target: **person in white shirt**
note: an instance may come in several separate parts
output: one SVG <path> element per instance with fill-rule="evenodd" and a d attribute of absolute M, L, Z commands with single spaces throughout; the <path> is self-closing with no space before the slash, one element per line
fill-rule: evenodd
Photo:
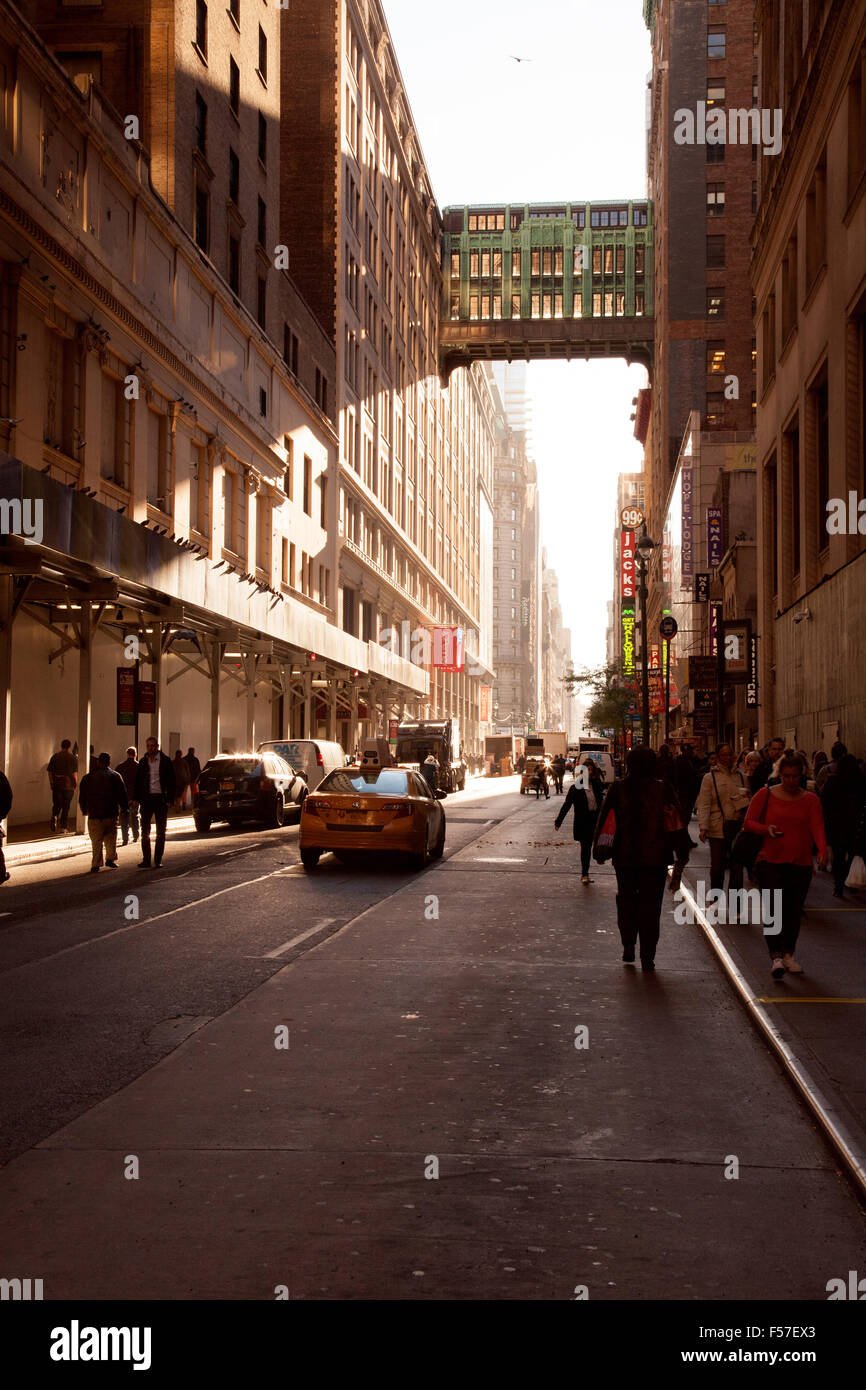
<path fill-rule="evenodd" d="M 173 804 L 176 794 L 176 780 L 172 760 L 161 752 L 156 737 L 149 737 L 146 741 L 146 753 L 139 763 L 135 784 L 135 794 L 140 806 L 142 859 L 138 868 L 151 868 L 150 824 L 155 821 L 155 841 L 153 853 L 153 867 L 160 867 L 164 852 L 168 809 Z"/>

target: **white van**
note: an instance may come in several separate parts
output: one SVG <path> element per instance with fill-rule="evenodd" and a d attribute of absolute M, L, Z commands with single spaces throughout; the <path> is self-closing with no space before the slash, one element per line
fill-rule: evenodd
<path fill-rule="evenodd" d="M 342 747 L 339 743 L 320 740 L 302 739 L 269 740 L 258 744 L 257 752 L 272 751 L 285 760 L 295 770 L 304 774 L 310 791 L 314 791 L 327 774 L 346 765 L 346 756 Z"/>

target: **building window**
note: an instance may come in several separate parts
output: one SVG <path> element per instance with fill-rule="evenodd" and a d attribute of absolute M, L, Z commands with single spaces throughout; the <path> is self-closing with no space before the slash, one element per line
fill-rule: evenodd
<path fill-rule="evenodd" d="M 775 294 L 771 293 L 768 298 L 762 314 L 762 390 L 766 388 L 775 375 L 776 354 L 775 341 Z"/>
<path fill-rule="evenodd" d="M 713 78 L 707 80 L 707 87 L 706 106 L 708 109 L 716 105 L 724 105 L 725 99 L 725 83 L 723 79 L 717 78 Z"/>
<path fill-rule="evenodd" d="M 726 31 L 724 27 L 714 27 L 707 30 L 707 57 L 714 60 L 726 58 Z"/>
<path fill-rule="evenodd" d="M 258 112 L 258 159 L 265 167 L 267 164 L 267 122 L 263 113 Z"/>
<path fill-rule="evenodd" d="M 267 217 L 267 211 L 265 201 L 258 195 L 257 210 L 257 239 L 259 244 L 264 248 L 267 242 L 267 233 L 266 229 Z"/>
<path fill-rule="evenodd" d="M 303 510 L 307 515 L 312 516 L 312 461 L 308 456 L 304 456 L 303 487 Z"/>
<path fill-rule="evenodd" d="M 206 189 L 196 183 L 195 196 L 195 229 L 194 233 L 196 243 L 202 251 L 207 252 L 209 241 L 208 237 L 209 219 L 209 196 Z"/>
<path fill-rule="evenodd" d="M 797 267 L 798 245 L 796 234 L 789 242 L 782 263 L 782 297 L 781 310 L 782 314 L 781 335 L 783 349 L 789 337 L 797 327 L 797 288 L 798 282 Z"/>
<path fill-rule="evenodd" d="M 55 332 L 47 332 L 47 372 L 44 421 L 44 442 L 51 447 L 77 460 L 81 373 L 79 350 L 75 339 L 64 337 Z M 112 379 L 103 375 L 103 383 Z"/>
<path fill-rule="evenodd" d="M 714 286 L 712 287 L 707 287 L 707 318 L 722 319 L 725 317 L 725 291 L 723 286 Z"/>
<path fill-rule="evenodd" d="M 644 276 L 645 270 L 645 246 L 635 246 L 634 253 L 634 259 L 635 273 L 636 277 Z"/>
<path fill-rule="evenodd" d="M 267 284 L 265 276 L 260 274 L 257 278 L 257 309 L 256 313 L 257 321 L 264 330 L 266 326 Z"/>
<path fill-rule="evenodd" d="M 708 375 L 718 373 L 723 374 L 725 370 L 725 361 L 726 355 L 724 342 L 706 342 L 706 370 Z"/>
<path fill-rule="evenodd" d="M 283 440 L 286 457 L 283 486 L 286 497 L 290 500 L 294 498 L 293 485 L 294 442 L 290 435 L 284 435 Z"/>
<path fill-rule="evenodd" d="M 299 342 L 297 337 L 291 329 L 289 325 L 284 323 L 283 359 L 292 374 L 297 377 L 298 373 L 298 362 Z M 350 354 L 347 352 L 347 373 L 350 363 Z"/>
<path fill-rule="evenodd" d="M 706 237 L 706 268 L 725 268 L 725 236 L 714 235 Z"/>
<path fill-rule="evenodd" d="M 258 34 L 258 46 L 259 52 L 258 73 L 262 80 L 267 84 L 267 38 L 260 24 Z"/>
<path fill-rule="evenodd" d="M 826 184 L 826 148 L 818 162 L 807 195 L 805 225 L 805 273 L 807 290 L 811 289 L 817 276 L 826 264 L 826 237 L 827 229 Z"/>
<path fill-rule="evenodd" d="M 225 468 L 223 475 L 223 509 L 224 515 L 223 542 L 224 548 L 237 554 L 237 519 L 238 477 L 231 468 Z"/>
<path fill-rule="evenodd" d="M 866 66 L 866 46 L 860 50 L 848 88 L 848 194 L 849 202 L 860 186 L 866 167 L 866 102 L 863 91 Z"/>
<path fill-rule="evenodd" d="M 800 440 L 799 421 L 797 416 L 783 435 L 783 465 L 787 474 L 791 509 L 791 543 L 793 558 L 792 570 L 795 577 L 799 575 L 801 564 L 801 511 L 800 488 Z"/>
<path fill-rule="evenodd" d="M 168 439 L 167 415 L 162 411 L 154 409 L 148 406 L 146 423 L 147 501 L 167 515 L 170 511 Z"/>
<path fill-rule="evenodd" d="M 195 98 L 195 125 L 194 130 L 195 146 L 202 154 L 206 154 L 207 118 L 207 105 L 200 93 L 197 90 Z"/>
<path fill-rule="evenodd" d="M 239 186 L 240 168 L 238 154 L 230 146 L 229 151 L 229 168 L 228 185 L 229 199 L 237 206 L 239 202 Z"/>
<path fill-rule="evenodd" d="M 597 292 L 592 294 L 592 313 L 593 317 L 600 317 L 602 312 L 601 307 L 601 292 Z"/>
<path fill-rule="evenodd" d="M 123 382 L 103 371 L 101 375 L 101 405 L 100 476 L 123 489 L 129 489 L 129 466 L 131 419 L 131 404 L 125 397 Z M 166 511 L 164 495 L 159 505 Z"/>
<path fill-rule="evenodd" d="M 238 66 L 233 57 L 230 56 L 229 67 L 229 102 L 230 108 L 234 115 L 239 117 L 240 97 L 240 74 Z"/>
<path fill-rule="evenodd" d="M 240 294 L 240 240 L 235 236 L 229 234 L 228 243 L 228 278 L 229 286 L 235 294 Z"/>
<path fill-rule="evenodd" d="M 228 7 L 228 13 L 238 30 L 240 26 L 240 0 L 229 0 Z"/>
<path fill-rule="evenodd" d="M 207 54 L 207 34 L 208 8 L 205 0 L 196 0 L 196 15 L 195 46 L 204 58 Z"/>
<path fill-rule="evenodd" d="M 829 394 L 826 362 L 808 393 L 809 404 L 812 411 L 814 451 L 813 465 L 817 495 L 816 515 L 818 536 L 817 547 L 819 552 L 827 546 L 829 541 L 826 525 L 828 512 L 827 505 L 830 495 L 829 412 Z"/>
<path fill-rule="evenodd" d="M 706 163 L 725 163 L 726 148 L 724 144 L 712 144 L 708 143 L 706 146 Z"/>
<path fill-rule="evenodd" d="M 320 526 L 322 530 L 327 530 L 327 478 L 326 474 L 322 473 L 319 478 L 320 502 Z"/>
<path fill-rule="evenodd" d="M 706 195 L 707 213 L 708 216 L 715 216 L 722 215 L 725 210 L 725 188 L 724 184 L 713 183 L 707 185 Z"/>
<path fill-rule="evenodd" d="M 724 406 L 725 400 L 723 392 L 707 392 L 705 422 L 708 427 L 721 428 L 724 423 Z"/>

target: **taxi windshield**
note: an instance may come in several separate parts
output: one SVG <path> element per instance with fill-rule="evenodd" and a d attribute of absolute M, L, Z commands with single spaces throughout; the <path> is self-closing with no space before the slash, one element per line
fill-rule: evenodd
<path fill-rule="evenodd" d="M 319 786 L 318 791 L 331 793 L 387 795 L 406 796 L 408 792 L 407 775 L 404 770 L 393 768 L 355 769 L 335 770 L 325 777 Z"/>

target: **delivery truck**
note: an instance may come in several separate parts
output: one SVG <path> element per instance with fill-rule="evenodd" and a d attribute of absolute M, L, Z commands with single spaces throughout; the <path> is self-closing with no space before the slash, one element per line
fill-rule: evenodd
<path fill-rule="evenodd" d="M 545 731 L 541 730 L 528 734 L 526 742 L 526 750 L 527 756 L 546 756 L 552 758 L 559 756 L 566 757 L 567 749 L 567 733 L 563 731 Z"/>
<path fill-rule="evenodd" d="M 399 764 L 420 766 L 431 752 L 439 764 L 438 783 L 439 789 L 449 793 L 464 789 L 467 769 L 460 752 L 459 723 L 456 719 L 403 722 L 398 725 L 396 737 L 396 760 Z"/>
<path fill-rule="evenodd" d="M 487 773 L 494 776 L 507 775 L 514 772 L 517 762 L 524 750 L 524 740 L 522 736 L 510 734 L 486 736 L 484 742 L 484 757 Z"/>

